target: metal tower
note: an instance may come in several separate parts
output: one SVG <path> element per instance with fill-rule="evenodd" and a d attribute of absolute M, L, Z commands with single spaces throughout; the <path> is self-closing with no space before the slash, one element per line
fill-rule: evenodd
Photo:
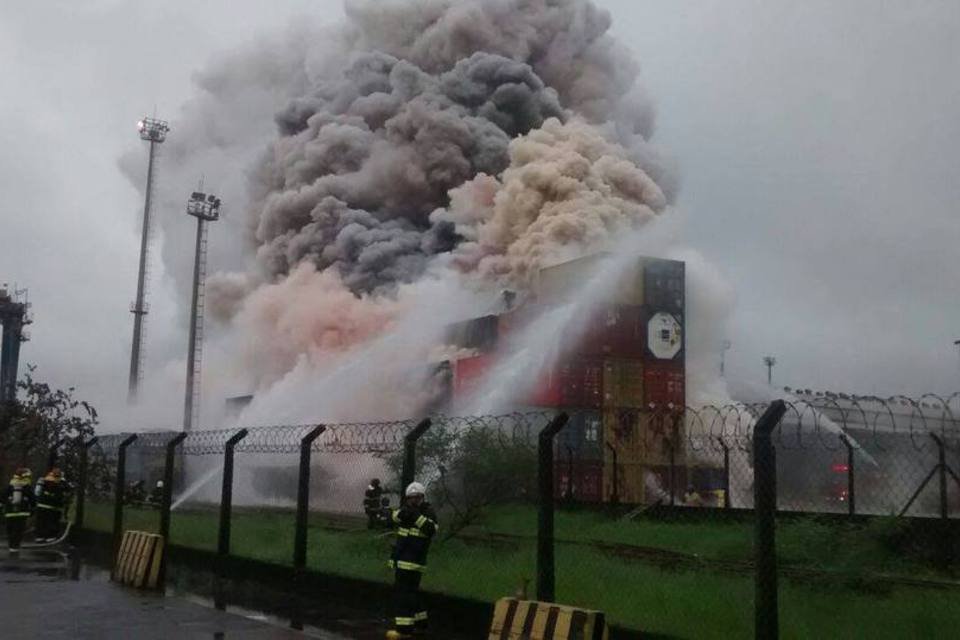
<path fill-rule="evenodd" d="M 206 269 L 207 245 L 207 222 L 213 222 L 219 219 L 221 201 L 216 196 L 194 191 L 186 204 L 186 213 L 197 218 L 196 246 L 192 294 L 191 317 L 186 376 L 183 429 L 188 432 L 198 422 L 200 403 L 200 391 L 204 308 L 204 292 Z"/>
<path fill-rule="evenodd" d="M 763 362 L 767 369 L 768 379 L 768 385 L 772 385 L 772 371 L 777 362 L 776 358 L 772 356 L 763 356 Z"/>
<path fill-rule="evenodd" d="M 26 296 L 26 290 L 14 290 L 13 297 L 9 294 L 5 284 L 0 289 L 0 325 L 2 325 L 2 342 L 0 342 L 0 407 L 15 400 L 19 358 L 20 344 L 28 340 L 29 336 L 22 328 L 32 322 L 29 312 L 30 305 Z"/>
<path fill-rule="evenodd" d="M 144 117 L 137 125 L 141 140 L 149 141 L 149 153 L 139 264 L 136 299 L 131 306 L 131 311 L 134 315 L 134 321 L 129 378 L 128 401 L 132 402 L 136 400 L 141 374 L 143 336 L 145 317 L 149 309 L 145 303 L 150 224 L 151 205 L 157 145 L 163 143 L 170 128 L 166 121 Z"/>

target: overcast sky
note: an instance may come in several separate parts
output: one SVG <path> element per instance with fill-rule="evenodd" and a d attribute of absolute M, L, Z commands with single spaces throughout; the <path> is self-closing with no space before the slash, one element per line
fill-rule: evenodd
<path fill-rule="evenodd" d="M 764 353 L 778 357 L 775 379 L 782 384 L 882 394 L 955 391 L 960 385 L 960 357 L 951 342 L 960 337 L 960 221 L 960 117 L 960 4 L 956 0 L 913 2 L 807 2 L 727 0 L 669 3 L 640 0 L 596 0 L 614 14 L 614 33 L 634 50 L 658 110 L 657 142 L 677 161 L 683 184 L 678 206 L 687 219 L 689 242 L 710 258 L 737 289 L 737 302 L 727 367 L 731 375 L 760 380 Z M 0 280 L 29 287 L 36 321 L 21 360 L 39 365 L 42 377 L 106 405 L 125 394 L 132 320 L 128 310 L 135 288 L 141 197 L 118 168 L 118 157 L 141 148 L 133 124 L 152 111 L 174 120 L 179 106 L 192 95 L 191 75 L 215 55 L 306 17 L 330 22 L 342 14 L 339 0 L 233 0 L 145 3 L 128 0 L 50 0 L 28 3 L 0 0 Z M 183 355 L 183 314 L 162 274 L 153 273 L 147 361 L 155 366 Z"/>

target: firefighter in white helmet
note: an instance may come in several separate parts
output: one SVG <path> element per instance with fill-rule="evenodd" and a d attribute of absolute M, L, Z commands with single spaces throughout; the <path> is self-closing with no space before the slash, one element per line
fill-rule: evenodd
<path fill-rule="evenodd" d="M 408 638 L 425 632 L 427 625 L 427 613 L 421 602 L 419 591 L 422 574 L 426 566 L 428 552 L 431 540 L 438 530 L 438 519 L 433 509 L 425 499 L 425 490 L 422 484 L 414 481 L 406 488 L 400 508 L 393 512 L 392 520 L 397 532 L 396 544 L 389 564 L 395 571 L 395 602 L 394 627 L 387 634 L 388 639 Z"/>

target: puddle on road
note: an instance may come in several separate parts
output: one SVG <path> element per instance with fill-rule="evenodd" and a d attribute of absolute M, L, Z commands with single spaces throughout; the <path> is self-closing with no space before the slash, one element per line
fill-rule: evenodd
<path fill-rule="evenodd" d="M 288 590 L 249 580 L 219 580 L 207 569 L 200 570 L 184 564 L 172 563 L 168 568 L 168 585 L 165 594 L 208 607 L 214 608 L 279 627 L 296 629 L 310 636 L 326 640 L 380 640 L 388 626 L 385 616 L 391 603 L 369 598 L 339 598 L 334 594 L 313 595 L 296 593 L 294 584 Z M 109 582 L 109 570 L 104 557 L 82 556 L 78 549 L 52 550 L 31 550 L 23 549 L 19 557 L 8 558 L 0 551 L 0 585 L 22 582 L 51 582 L 67 580 Z M 448 640 L 462 640 L 467 637 L 442 631 L 440 635 Z"/>

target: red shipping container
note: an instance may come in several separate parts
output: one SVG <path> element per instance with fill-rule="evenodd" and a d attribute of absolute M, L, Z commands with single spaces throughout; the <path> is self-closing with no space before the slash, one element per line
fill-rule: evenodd
<path fill-rule="evenodd" d="M 535 406 L 556 408 L 562 406 L 562 398 L 558 373 L 555 368 L 548 368 L 546 371 L 542 372 L 537 381 L 529 399 L 529 403 Z"/>
<path fill-rule="evenodd" d="M 454 397 L 461 397 L 469 395 L 478 389 L 484 378 L 494 365 L 494 359 L 491 355 L 483 354 L 461 359 L 453 362 L 453 391 Z"/>
<path fill-rule="evenodd" d="M 672 365 L 655 365 L 649 364 L 643 372 L 644 380 L 645 402 L 646 406 L 654 405 L 659 409 L 666 408 L 669 404 L 676 408 L 681 408 L 685 406 L 685 371 L 682 366 Z"/>
<path fill-rule="evenodd" d="M 645 341 L 645 328 L 643 308 L 638 306 L 618 305 L 600 305 L 592 311 L 586 328 L 582 336 L 575 340 L 574 352 L 581 355 L 600 357 L 639 358 L 643 356 Z"/>
<path fill-rule="evenodd" d="M 563 361 L 542 373 L 528 402 L 533 405 L 548 407 L 601 408 L 603 400 L 603 369 L 601 361 L 571 358 Z"/>
<path fill-rule="evenodd" d="M 597 503 L 603 500 L 603 463 L 599 461 L 586 462 L 582 461 L 576 461 L 571 465 L 563 460 L 555 460 L 554 469 L 554 485 L 555 499 L 565 499 L 569 495 L 575 502 Z"/>
<path fill-rule="evenodd" d="M 560 394 L 560 406 L 590 408 L 601 408 L 603 400 L 603 371 L 602 362 L 593 360 L 579 359 L 570 359 L 557 366 L 557 376 Z"/>

